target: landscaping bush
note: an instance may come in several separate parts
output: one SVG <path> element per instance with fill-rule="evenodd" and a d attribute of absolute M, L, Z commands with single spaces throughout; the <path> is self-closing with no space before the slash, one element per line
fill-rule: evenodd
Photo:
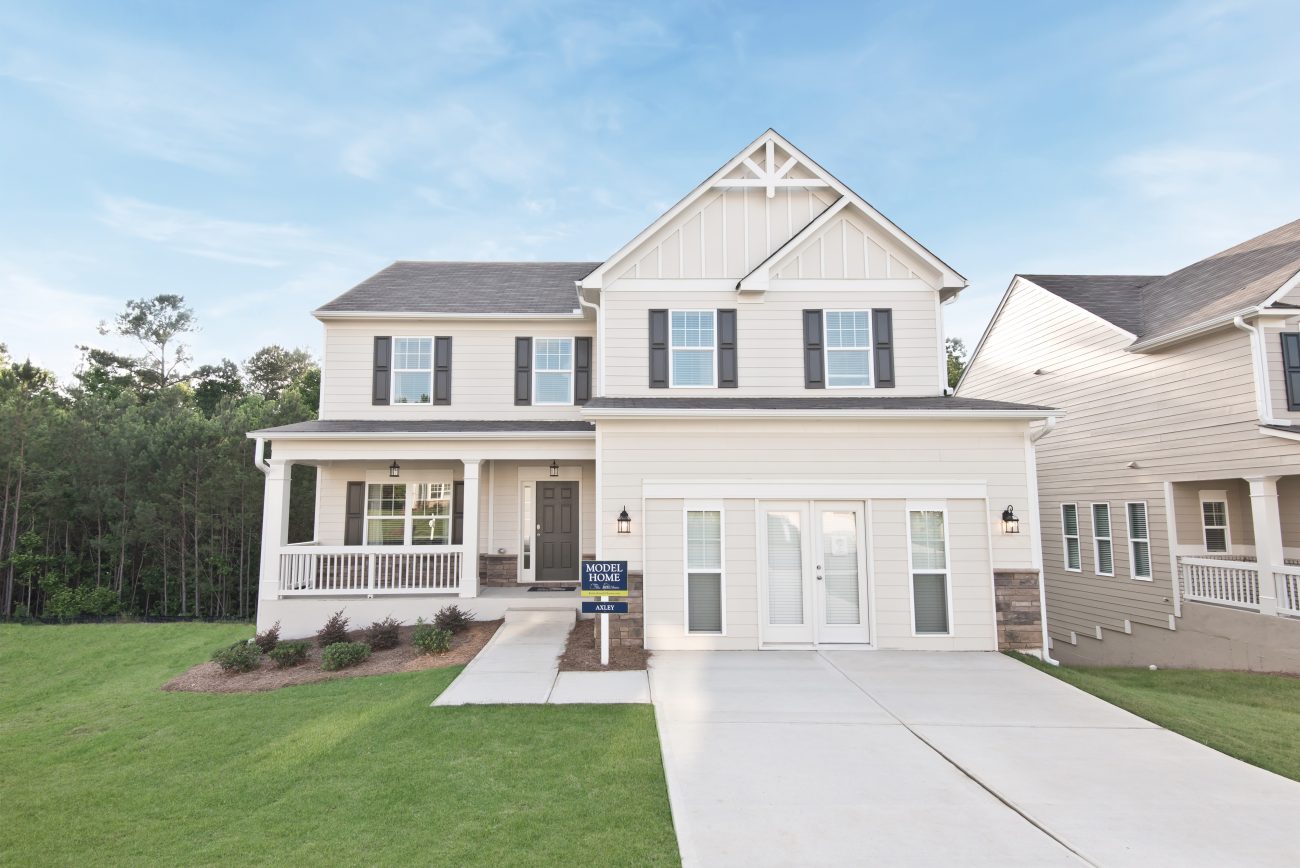
<path fill-rule="evenodd" d="M 211 659 L 215 662 L 225 671 L 229 673 L 239 673 L 251 671 L 259 667 L 261 662 L 261 649 L 251 641 L 240 641 L 214 652 Z"/>
<path fill-rule="evenodd" d="M 365 629 L 365 642 L 374 651 L 390 649 L 395 647 L 399 644 L 401 623 L 390 616 L 384 619 L 373 623 Z"/>
<path fill-rule="evenodd" d="M 449 605 L 440 610 L 435 616 L 433 624 L 438 628 L 454 634 L 463 631 L 473 620 L 476 614 L 464 610 L 455 605 Z"/>
<path fill-rule="evenodd" d="M 279 643 L 268 654 L 278 668 L 287 668 L 301 664 L 307 659 L 309 648 L 309 643 L 305 641 L 294 641 Z"/>
<path fill-rule="evenodd" d="M 270 654 L 276 647 L 279 643 L 280 631 L 280 623 L 278 620 L 273 626 L 266 631 L 256 634 L 253 641 L 263 653 Z"/>
<path fill-rule="evenodd" d="M 322 669 L 330 671 L 338 670 L 354 666 L 366 660 L 372 654 L 369 646 L 363 642 L 339 642 L 325 647 L 322 657 Z"/>
<path fill-rule="evenodd" d="M 419 619 L 412 635 L 412 644 L 423 654 L 443 653 L 450 649 L 453 635 L 451 631 L 440 628 L 435 624 L 425 623 L 423 619 Z"/>
<path fill-rule="evenodd" d="M 326 648 L 331 645 L 348 642 L 347 632 L 349 619 L 343 616 L 342 609 L 332 615 L 325 624 L 316 634 L 316 642 L 319 647 Z"/>

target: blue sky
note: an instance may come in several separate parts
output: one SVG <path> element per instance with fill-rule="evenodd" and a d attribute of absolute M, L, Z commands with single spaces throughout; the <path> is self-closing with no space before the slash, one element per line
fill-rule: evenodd
<path fill-rule="evenodd" d="M 67 377 L 96 327 L 128 298 L 177 291 L 194 304 L 203 329 L 193 342 L 198 360 L 242 359 L 267 342 L 319 348 L 320 326 L 307 312 L 395 259 L 603 259 L 764 129 L 772 125 L 970 279 L 972 284 L 949 315 L 949 331 L 973 344 L 1014 271 L 1162 273 L 1300 216 L 1299 3 L 1289 0 L 1204 2 L 850 3 L 193 3 L 0 3 L 0 342 Z"/>

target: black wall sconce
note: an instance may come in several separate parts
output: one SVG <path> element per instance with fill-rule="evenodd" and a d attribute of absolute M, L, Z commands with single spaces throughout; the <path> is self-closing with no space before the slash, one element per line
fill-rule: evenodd
<path fill-rule="evenodd" d="M 1008 505 L 1001 515 L 1001 525 L 1003 534 L 1019 534 L 1020 520 L 1015 514 L 1012 506 Z"/>
<path fill-rule="evenodd" d="M 400 477 L 400 466 L 395 459 L 388 468 L 388 473 L 391 478 L 396 478 Z"/>
<path fill-rule="evenodd" d="M 551 478 L 555 478 L 559 476 L 560 468 L 557 462 L 553 460 L 549 467 L 549 475 Z"/>
<path fill-rule="evenodd" d="M 631 532 L 631 517 L 624 506 L 617 519 L 617 532 L 620 534 L 627 534 Z"/>

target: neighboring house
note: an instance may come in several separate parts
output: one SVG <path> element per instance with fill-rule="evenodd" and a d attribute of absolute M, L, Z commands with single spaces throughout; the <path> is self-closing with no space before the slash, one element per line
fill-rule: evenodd
<path fill-rule="evenodd" d="M 1300 447 L 1300 220 L 1165 276 L 1018 275 L 1012 280 L 957 389 L 962 397 L 1053 404 L 1067 413 L 1055 431 L 1038 445 L 1038 475 L 1050 629 L 1055 656 L 1066 662 L 1174 665 L 1300 671 Z"/>
<path fill-rule="evenodd" d="M 978 650 L 1043 646 L 1037 533 L 1004 533 L 1003 509 L 1033 515 L 1031 430 L 1053 415 L 1042 407 L 946 397 L 942 310 L 967 284 L 961 276 L 775 132 L 769 130 L 603 263 L 397 262 L 314 312 L 325 328 L 320 420 L 253 432 L 266 487 L 258 625 L 282 620 L 286 635 L 304 635 L 341 607 L 358 624 L 390 614 L 409 622 L 452 601 L 490 617 L 510 606 L 577 606 L 575 592 L 536 593 L 575 583 L 581 558 L 626 559 L 633 581 L 632 613 L 617 620 L 618 641 L 660 649 L 741 649 L 818 646 Z M 285 537 L 290 464 L 318 468 L 314 541 L 290 545 Z"/>

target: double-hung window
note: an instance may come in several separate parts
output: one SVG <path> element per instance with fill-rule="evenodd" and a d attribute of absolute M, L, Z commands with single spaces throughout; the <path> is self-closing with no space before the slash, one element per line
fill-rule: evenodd
<path fill-rule="evenodd" d="M 533 343 L 533 405 L 573 405 L 574 367 L 574 350 L 572 338 L 534 338 Z"/>
<path fill-rule="evenodd" d="M 908 517 L 909 553 L 914 631 L 916 635 L 936 635 L 950 633 L 948 588 L 949 584 L 945 513 L 941 508 L 911 508 Z"/>
<path fill-rule="evenodd" d="M 829 311 L 824 312 L 825 324 L 826 387 L 830 388 L 843 387 L 868 387 L 872 386 L 871 369 L 871 358 L 870 311 Z"/>
<path fill-rule="evenodd" d="M 691 633 L 723 633 L 723 583 L 722 514 L 720 509 L 704 509 L 696 510 L 687 508 L 685 516 L 687 630 Z"/>
<path fill-rule="evenodd" d="M 394 337 L 393 342 L 392 396 L 395 404 L 430 404 L 433 390 L 433 339 L 428 337 Z"/>
<path fill-rule="evenodd" d="M 1081 571 L 1081 553 L 1077 504 L 1071 503 L 1061 504 L 1064 566 L 1067 571 Z"/>
<path fill-rule="evenodd" d="M 451 514 L 452 482 L 434 482 L 430 483 L 372 483 L 367 486 L 365 545 L 447 545 L 451 539 Z"/>
<path fill-rule="evenodd" d="M 1095 503 L 1091 506 L 1092 514 L 1094 541 L 1095 571 L 1098 576 L 1114 576 L 1113 549 L 1110 509 L 1109 503 Z"/>
<path fill-rule="evenodd" d="M 716 387 L 716 310 L 673 310 L 670 314 L 671 387 Z"/>
<path fill-rule="evenodd" d="M 1226 492 L 1207 492 L 1200 492 L 1203 532 L 1206 551 L 1210 553 L 1225 553 L 1229 551 L 1230 542 L 1226 503 Z"/>
<path fill-rule="evenodd" d="M 1147 506 L 1146 502 L 1130 502 L 1126 504 L 1132 573 L 1133 579 L 1152 580 L 1152 569 L 1148 523 Z"/>

